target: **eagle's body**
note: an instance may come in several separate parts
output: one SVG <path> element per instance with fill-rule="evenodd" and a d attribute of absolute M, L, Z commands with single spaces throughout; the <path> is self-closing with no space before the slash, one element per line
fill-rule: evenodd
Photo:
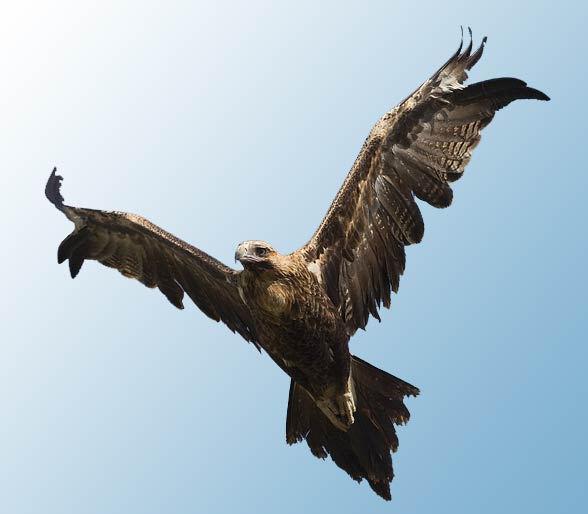
<path fill-rule="evenodd" d="M 137 215 L 66 206 L 60 193 L 60 179 L 53 170 L 46 187 L 46 197 L 76 225 L 73 232 L 59 245 L 58 262 L 68 260 L 72 277 L 76 277 L 85 259 L 95 260 L 151 287 L 157 287 L 175 307 L 182 308 L 185 293 L 208 317 L 223 323 L 270 356 L 291 378 L 286 429 L 287 442 L 291 444 L 305 439 L 314 455 L 324 458 L 328 455 L 356 481 L 366 480 L 378 495 L 390 500 L 390 483 L 393 477 L 391 453 L 398 445 L 394 424 L 406 423 L 410 415 L 402 399 L 419 393 L 417 388 L 349 354 L 348 341 L 357 330 L 365 328 L 371 315 L 379 320 L 379 307 L 390 307 L 391 292 L 396 292 L 405 266 L 405 246 L 421 241 L 425 228 L 416 198 L 439 208 L 450 206 L 453 195 L 450 183 L 460 178 L 480 137 L 481 130 L 490 123 L 496 112 L 516 99 L 549 100 L 546 95 L 515 78 L 493 79 L 465 86 L 467 71 L 479 61 L 485 42 L 472 54 L 472 42 L 462 53 L 462 47 L 429 79 L 376 123 L 322 223 L 307 244 L 292 254 L 282 255 L 262 241 L 248 241 L 239 245 L 234 257 L 243 264 L 243 271 L 234 270 Z"/>
<path fill-rule="evenodd" d="M 350 394 L 349 379 L 351 358 L 348 347 L 349 335 L 339 313 L 320 284 L 318 279 L 308 268 L 307 263 L 296 254 L 283 256 L 272 249 L 262 268 L 247 263 L 239 278 L 239 292 L 250 309 L 257 328 L 259 344 L 286 372 L 293 379 L 310 393 L 316 401 L 324 405 L 325 413 L 344 428 L 353 420 L 341 421 L 328 407 L 338 410 L 337 404 L 346 402 L 344 394 Z M 252 242 L 251 244 L 265 244 L 262 242 Z"/>

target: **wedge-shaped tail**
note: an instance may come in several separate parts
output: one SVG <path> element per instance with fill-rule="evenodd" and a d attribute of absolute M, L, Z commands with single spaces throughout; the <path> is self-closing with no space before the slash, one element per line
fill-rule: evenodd
<path fill-rule="evenodd" d="M 356 406 L 355 421 L 349 430 L 345 432 L 335 427 L 317 406 L 306 390 L 292 381 L 290 389 L 287 418 L 286 437 L 289 445 L 305 439 L 313 455 L 323 459 L 330 455 L 334 462 L 356 481 L 367 480 L 371 487 L 378 495 L 387 500 L 391 500 L 390 483 L 394 477 L 391 454 L 398 448 L 398 440 L 394 425 L 404 424 L 409 420 L 410 414 L 403 401 L 404 396 L 415 396 L 419 394 L 419 389 L 377 368 L 354 356 L 351 369 L 356 393 Z"/>

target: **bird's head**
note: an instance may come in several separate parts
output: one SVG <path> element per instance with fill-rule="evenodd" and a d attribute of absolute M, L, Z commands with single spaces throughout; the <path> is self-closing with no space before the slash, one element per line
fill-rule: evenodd
<path fill-rule="evenodd" d="M 261 270 L 269 269 L 274 267 L 274 259 L 280 254 L 268 244 L 262 241 L 246 241 L 238 245 L 235 254 L 235 261 L 239 261 L 246 269 Z"/>

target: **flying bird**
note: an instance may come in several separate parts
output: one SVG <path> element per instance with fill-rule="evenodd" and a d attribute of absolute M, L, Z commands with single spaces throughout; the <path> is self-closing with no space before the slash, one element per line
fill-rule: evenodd
<path fill-rule="evenodd" d="M 425 228 L 416 198 L 440 209 L 450 206 L 453 194 L 450 184 L 461 177 L 481 134 L 499 109 L 518 99 L 550 100 L 543 93 L 514 78 L 497 78 L 464 86 L 468 72 L 481 58 L 486 40 L 473 52 L 471 33 L 469 45 L 463 50 L 463 41 L 456 53 L 431 77 L 401 103 L 382 116 L 370 132 L 356 160 L 318 229 L 302 248 L 285 256 L 266 242 L 253 240 L 238 244 L 234 257 L 244 268 L 238 272 L 138 215 L 66 206 L 60 192 L 62 178 L 52 171 L 46 187 L 46 197 L 76 226 L 58 247 L 58 263 L 68 260 L 72 278 L 78 274 L 85 260 L 95 260 L 162 292 L 172 304 L 182 310 L 185 293 L 209 317 L 222 323 L 264 352 L 291 378 L 285 435 L 289 444 L 305 440 L 315 457 L 330 458 L 356 481 L 366 480 L 376 493 L 389 501 L 393 471 L 391 454 L 399 445 L 394 425 L 406 423 L 410 417 L 403 398 L 420 394 L 418 388 L 375 367 L 349 353 L 349 340 L 357 330 L 365 328 L 371 315 L 378 320 L 380 307 L 390 308 L 391 292 L 396 293 L 405 267 L 405 246 L 420 242 Z"/>

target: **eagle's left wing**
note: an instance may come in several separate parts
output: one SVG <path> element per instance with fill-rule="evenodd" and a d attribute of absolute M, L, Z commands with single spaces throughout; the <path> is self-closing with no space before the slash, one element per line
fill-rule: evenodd
<path fill-rule="evenodd" d="M 383 116 L 373 128 L 344 183 L 319 228 L 310 241 L 298 251 L 321 282 L 330 298 L 338 308 L 350 334 L 366 326 L 370 313 L 379 320 L 378 307 L 390 307 L 390 290 L 396 292 L 405 266 L 404 246 L 420 242 L 424 232 L 424 225 L 415 197 L 437 207 L 448 207 L 451 203 L 453 194 L 449 184 L 460 178 L 480 137 L 481 130 L 489 124 L 497 111 L 517 99 L 549 100 L 546 95 L 517 79 L 502 78 L 485 81 L 463 87 L 467 72 L 482 56 L 485 38 L 478 50 L 472 53 L 472 43 L 462 52 L 462 47 L 427 81 L 403 102 Z"/>
<path fill-rule="evenodd" d="M 237 285 L 238 271 L 231 269 L 199 249 L 186 243 L 141 217 L 133 214 L 65 206 L 60 191 L 61 178 L 54 169 L 47 183 L 45 193 L 48 199 L 75 224 L 74 230 L 60 245 L 58 251 L 58 263 L 68 260 L 72 278 L 77 276 L 85 259 L 95 260 L 106 266 L 115 268 L 125 276 L 136 279 L 151 288 L 157 287 L 175 307 L 182 309 L 184 292 L 208 316 L 216 321 L 223 321 L 229 328 L 260 348 L 256 336 L 255 326 L 249 309 L 240 297 Z"/>

